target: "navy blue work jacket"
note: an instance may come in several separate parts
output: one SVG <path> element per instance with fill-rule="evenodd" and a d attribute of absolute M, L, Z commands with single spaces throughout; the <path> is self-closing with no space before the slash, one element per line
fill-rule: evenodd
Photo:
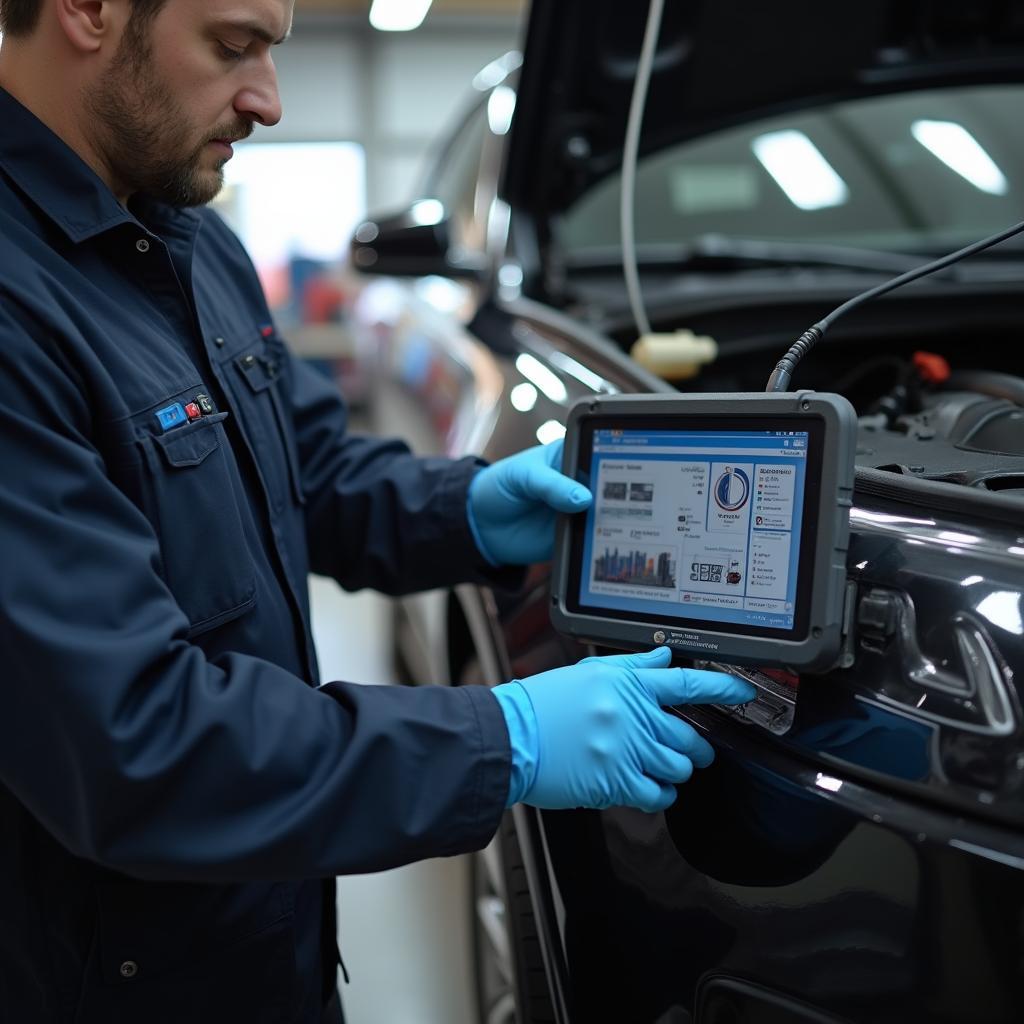
<path fill-rule="evenodd" d="M 415 458 L 401 444 L 347 436 L 344 404 L 329 381 L 290 355 L 274 328 L 256 276 L 239 242 L 215 215 L 139 200 L 126 209 L 76 155 L 11 96 L 0 90 L 0 1020 L 7 1024 L 171 1024 L 316 1022 L 335 979 L 333 876 L 481 848 L 495 832 L 507 796 L 510 762 L 507 730 L 498 703 L 485 688 L 318 686 L 305 580 L 310 569 L 352 588 L 370 587 L 392 594 L 490 577 L 472 542 L 465 514 L 466 489 L 478 463 Z"/>

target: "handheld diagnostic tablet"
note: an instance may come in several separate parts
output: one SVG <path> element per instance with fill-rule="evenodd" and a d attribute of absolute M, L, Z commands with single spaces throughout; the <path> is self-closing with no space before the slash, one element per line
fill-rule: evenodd
<path fill-rule="evenodd" d="M 552 578 L 552 620 L 556 629 L 577 638 L 626 649 L 646 649 L 666 643 L 684 657 L 802 669 L 831 666 L 840 648 L 856 438 L 856 416 L 848 401 L 834 394 L 800 393 L 766 394 L 607 396 L 577 402 L 568 418 L 562 471 L 588 486 L 595 498 L 590 510 L 560 522 Z"/>

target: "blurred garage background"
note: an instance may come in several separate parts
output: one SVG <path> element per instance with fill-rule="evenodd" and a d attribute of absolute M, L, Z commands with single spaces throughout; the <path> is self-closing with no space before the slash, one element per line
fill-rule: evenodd
<path fill-rule="evenodd" d="M 360 338 L 348 329 L 348 313 L 361 285 L 345 264 L 351 230 L 366 214 L 401 207 L 413 197 L 436 144 L 472 101 L 476 75 L 519 44 L 521 0 L 398 0 L 393 4 L 363 0 L 297 0 L 292 39 L 275 52 L 284 111 L 282 123 L 271 129 L 259 128 L 226 167 L 227 184 L 216 205 L 244 240 L 258 267 L 279 326 L 295 350 L 333 376 L 351 402 L 354 429 L 403 436 L 416 446 L 433 432 L 418 428 L 418 410 L 373 373 L 379 357 L 372 338 Z M 466 858 L 427 862 L 379 875 L 343 878 L 339 886 L 340 947 L 352 982 L 342 988 L 348 1024 L 469 1024 L 475 1020 L 470 931 L 469 867 Z M 323 678 L 378 683 L 395 682 L 389 601 L 372 593 L 345 594 L 332 580 L 312 580 L 314 625 Z M 427 12 L 417 28 L 395 31 L 373 25 L 415 20 L 418 8 Z"/>

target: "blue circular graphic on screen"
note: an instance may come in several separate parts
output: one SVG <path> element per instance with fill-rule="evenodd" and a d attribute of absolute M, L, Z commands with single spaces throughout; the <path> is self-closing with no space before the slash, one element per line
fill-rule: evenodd
<path fill-rule="evenodd" d="M 732 512 L 742 509 L 749 499 L 750 493 L 750 481 L 748 476 L 743 470 L 736 468 L 727 468 L 716 481 L 714 489 L 714 495 L 716 503 L 722 510 Z"/>

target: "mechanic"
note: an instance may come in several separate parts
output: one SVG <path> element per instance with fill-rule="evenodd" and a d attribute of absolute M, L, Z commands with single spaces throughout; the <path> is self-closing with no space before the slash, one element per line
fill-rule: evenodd
<path fill-rule="evenodd" d="M 344 404 L 328 381 L 289 354 L 275 329 L 254 271 L 237 238 L 204 205 L 217 194 L 232 144 L 282 116 L 270 48 L 289 34 L 292 0 L 0 0 L 0 558 L 0 695 L 0 1018 L 5 1022 L 337 1022 L 334 877 L 479 849 L 492 838 L 505 808 L 519 801 L 546 808 L 628 806 L 654 811 L 671 804 L 677 784 L 713 758 L 710 745 L 661 704 L 751 699 L 750 686 L 727 676 L 668 668 L 668 651 L 596 659 L 490 689 L 319 684 L 309 624 L 308 571 L 394 595 L 464 581 L 517 586 L 523 565 L 550 557 L 555 515 L 587 508 L 591 495 L 558 472 L 559 446 L 534 449 L 495 464 L 413 457 L 402 444 L 348 436 Z"/>

